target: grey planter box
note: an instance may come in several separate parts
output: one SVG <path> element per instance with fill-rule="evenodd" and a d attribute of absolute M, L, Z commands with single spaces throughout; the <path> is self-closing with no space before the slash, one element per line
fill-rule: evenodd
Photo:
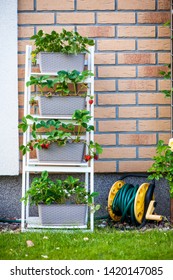
<path fill-rule="evenodd" d="M 85 226 L 87 222 L 87 214 L 88 206 L 84 204 L 58 204 L 53 204 L 49 205 L 39 204 L 38 207 L 40 221 L 42 225 L 66 226 Z"/>
<path fill-rule="evenodd" d="M 59 146 L 55 143 L 51 143 L 51 144 L 48 149 L 44 149 L 38 150 L 37 148 L 37 157 L 38 161 L 43 162 L 72 162 L 81 163 L 83 160 L 85 145 L 85 143 L 68 143 L 64 146 Z"/>
<path fill-rule="evenodd" d="M 76 70 L 80 72 L 82 72 L 84 69 L 85 57 L 85 53 L 83 53 L 76 55 L 72 55 L 74 54 L 69 55 L 61 53 L 54 53 L 44 52 L 40 52 L 39 54 L 39 58 L 40 70 L 42 73 L 47 72 L 57 72 L 61 70 L 69 71 Z"/>
<path fill-rule="evenodd" d="M 84 97 L 76 96 L 53 96 L 51 97 L 39 96 L 38 99 L 40 114 L 41 115 L 71 115 L 73 114 L 75 110 L 80 109 L 82 109 L 81 110 L 85 108 L 85 99 Z"/>

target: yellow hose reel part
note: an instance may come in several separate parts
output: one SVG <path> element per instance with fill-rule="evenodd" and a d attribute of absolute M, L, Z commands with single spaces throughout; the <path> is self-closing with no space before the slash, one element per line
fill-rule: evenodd
<path fill-rule="evenodd" d="M 150 184 L 148 183 L 144 183 L 140 185 L 136 194 L 134 202 L 134 212 L 136 220 L 139 224 L 141 224 L 143 219 L 145 208 L 145 199 L 146 193 Z M 113 213 L 112 209 L 112 205 L 115 197 L 118 191 L 122 188 L 125 183 L 124 181 L 120 180 L 114 183 L 111 188 L 108 197 L 108 212 L 113 221 L 120 221 L 121 217 Z"/>
<path fill-rule="evenodd" d="M 121 216 L 115 215 L 112 210 L 112 206 L 114 198 L 119 190 L 120 190 L 125 183 L 124 181 L 118 180 L 120 181 L 116 181 L 112 186 L 109 193 L 108 198 L 108 207 L 107 209 L 110 216 L 114 221 L 119 221 L 121 218 Z"/>

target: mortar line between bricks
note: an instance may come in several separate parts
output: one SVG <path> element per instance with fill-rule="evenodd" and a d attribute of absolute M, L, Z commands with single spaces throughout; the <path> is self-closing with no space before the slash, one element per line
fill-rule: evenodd
<path fill-rule="evenodd" d="M 117 0 L 114 0 L 114 10 L 117 10 L 118 8 L 118 4 Z"/>
<path fill-rule="evenodd" d="M 77 11 L 77 0 L 74 0 L 74 11 Z"/>
<path fill-rule="evenodd" d="M 37 0 L 34 0 L 34 11 L 37 11 Z"/>

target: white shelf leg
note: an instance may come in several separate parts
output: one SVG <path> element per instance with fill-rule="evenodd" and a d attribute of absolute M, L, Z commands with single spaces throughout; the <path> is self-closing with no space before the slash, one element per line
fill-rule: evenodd
<path fill-rule="evenodd" d="M 90 192 L 92 193 L 94 190 L 94 174 L 92 171 L 90 174 Z M 91 231 L 94 231 L 94 213 L 92 210 L 90 213 L 90 227 Z M 92 202 L 94 203 L 94 197 Z"/>
<path fill-rule="evenodd" d="M 21 214 L 21 231 L 24 231 L 25 227 L 25 206 L 24 201 L 22 201 Z M 26 180 L 24 168 L 23 166 L 22 182 L 22 198 L 25 194 L 25 182 Z"/>

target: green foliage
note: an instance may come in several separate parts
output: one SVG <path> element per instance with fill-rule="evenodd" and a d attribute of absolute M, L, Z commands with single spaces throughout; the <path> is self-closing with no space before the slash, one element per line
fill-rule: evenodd
<path fill-rule="evenodd" d="M 91 194 L 87 191 L 85 187 L 85 183 L 80 181 L 79 178 L 75 178 L 72 176 L 68 176 L 65 180 L 57 179 L 54 182 L 50 179 L 47 171 L 43 171 L 40 177 L 38 177 L 34 178 L 29 189 L 21 200 L 22 200 L 26 205 L 29 201 L 31 205 L 37 205 L 41 203 L 48 205 L 53 204 L 51 203 L 63 204 L 69 202 L 77 204 L 89 204 L 89 206 L 92 202 L 93 197 L 98 195 L 98 193 L 94 192 Z"/>
<path fill-rule="evenodd" d="M 60 52 L 66 54 L 74 54 L 76 55 L 80 53 L 87 52 L 88 52 L 87 47 L 89 46 L 93 46 L 94 44 L 94 40 L 86 37 L 82 37 L 78 32 L 68 31 L 64 29 L 63 29 L 61 33 L 57 33 L 56 31 L 52 31 L 50 34 L 46 33 L 45 33 L 41 30 L 39 30 L 37 34 L 32 36 L 30 39 L 35 41 L 34 42 L 36 48 L 32 53 L 33 57 L 34 57 L 40 52 Z"/>
<path fill-rule="evenodd" d="M 19 260 L 44 260 L 45 256 L 49 261 L 54 260 L 57 262 L 57 260 L 99 260 L 114 260 L 114 264 L 121 259 L 124 264 L 124 260 L 134 260 L 136 264 L 140 260 L 148 260 L 148 264 L 152 259 L 155 267 L 156 260 L 159 260 L 157 266 L 162 266 L 161 260 L 165 260 L 167 262 L 173 260 L 173 237 L 172 230 L 165 231 L 160 229 L 152 230 L 130 230 L 118 230 L 113 227 L 97 228 L 96 224 L 94 232 L 90 232 L 83 230 L 64 231 L 60 230 L 35 231 L 21 232 L 5 232 L 0 234 L 0 260 Z M 35 246 L 27 248 L 26 244 L 26 240 L 31 240 Z M 106 276 L 105 278 L 115 279 L 115 275 L 111 272 L 110 277 Z M 161 279 L 162 276 L 154 275 L 148 278 L 156 278 Z M 88 266 L 94 270 L 95 262 L 93 262 L 93 266 Z M 152 266 L 151 269 L 147 269 L 146 271 L 152 271 Z M 166 267 L 163 273 L 166 273 Z M 137 278 L 141 278 L 139 274 Z M 137 272 L 139 267 L 136 267 Z M 137 277 L 138 272 L 135 273 Z M 56 266 L 52 264 L 53 267 Z"/>
<path fill-rule="evenodd" d="M 53 80 L 48 79 L 51 77 L 49 75 L 46 75 L 42 76 L 30 76 L 30 81 L 27 81 L 26 84 L 27 87 L 33 85 L 39 86 L 38 87 L 40 90 L 43 95 L 43 90 L 45 87 L 52 88 L 53 88 L 55 84 L 55 80 L 51 79 Z"/>
<path fill-rule="evenodd" d="M 171 64 L 165 64 L 165 66 L 167 66 L 169 70 L 167 71 L 161 71 L 159 72 L 165 80 L 171 80 L 171 69 L 170 71 L 171 67 Z M 165 97 L 171 97 L 171 93 L 173 89 L 169 89 L 171 90 L 163 90 L 160 92 L 164 93 Z"/>
<path fill-rule="evenodd" d="M 38 122 L 38 120 L 29 115 L 22 118 L 22 122 L 17 127 L 23 131 L 21 132 L 25 132 L 31 127 L 31 132 L 33 139 L 28 142 L 26 146 L 21 144 L 20 149 L 24 156 L 28 152 L 32 151 L 34 149 L 48 149 L 51 143 L 55 143 L 59 146 L 63 146 L 66 145 L 67 141 L 75 142 L 79 142 L 83 141 L 88 145 L 86 141 L 81 139 L 82 133 L 83 128 L 88 132 L 90 131 L 94 131 L 94 126 L 89 124 L 91 119 L 90 112 L 84 109 L 85 110 L 76 110 L 73 115 L 72 118 L 75 122 L 64 123 L 58 120 L 48 120 L 46 121 L 42 120 Z M 98 143 L 90 141 L 88 147 L 89 153 L 91 157 L 96 159 L 95 156 L 102 153 L 102 148 Z M 44 137 L 39 131 L 40 127 L 48 130 Z M 75 128 L 77 127 L 77 133 Z"/>
<path fill-rule="evenodd" d="M 171 80 L 171 64 L 166 64 L 164 65 L 168 67 L 168 71 L 161 71 L 159 72 L 165 80 Z M 160 91 L 166 96 L 164 97 L 171 97 L 172 91 L 173 89 L 169 89 L 171 90 L 164 90 Z M 171 28 L 170 27 L 170 21 L 167 21 L 167 22 L 163 24 L 163 26 Z"/>
<path fill-rule="evenodd" d="M 168 182 L 170 187 L 170 197 L 173 198 L 173 153 L 168 145 L 164 144 L 164 141 L 160 140 L 158 143 L 156 150 L 156 156 L 154 156 L 154 162 L 150 168 L 147 171 L 151 173 L 148 178 L 150 180 L 156 179 L 157 180 L 163 178 L 167 179 Z"/>
<path fill-rule="evenodd" d="M 68 72 L 63 70 L 56 73 L 59 75 L 56 78 L 52 78 L 52 77 L 48 75 L 40 76 L 30 76 L 30 79 L 26 84 L 27 87 L 33 85 L 38 86 L 38 87 L 40 91 L 40 95 L 45 96 L 49 98 L 53 96 L 53 95 L 68 96 L 77 96 L 80 94 L 80 96 L 84 96 L 85 97 L 87 93 L 81 93 L 83 89 L 87 89 L 87 85 L 85 82 L 86 79 L 94 75 L 91 71 L 87 70 L 80 72 L 76 70 L 71 71 Z M 30 102 L 31 105 L 35 105 L 35 100 L 33 96 Z M 51 92 L 46 92 L 42 91 L 46 88 L 51 89 Z M 73 85 L 73 90 L 69 89 L 71 84 Z M 37 95 L 39 95 L 38 92 Z M 79 85 L 80 82 L 80 87 Z"/>
<path fill-rule="evenodd" d="M 79 95 L 79 93 L 84 89 L 82 88 L 87 88 L 87 86 L 84 82 L 87 78 L 94 75 L 91 71 L 87 70 L 85 70 L 82 72 L 80 72 L 76 70 L 69 72 L 63 70 L 58 72 L 57 71 L 58 76 L 56 80 L 58 84 L 55 90 L 55 92 L 60 92 L 62 96 L 63 95 L 68 95 L 71 93 L 69 87 L 69 83 L 72 83 L 73 85 L 74 95 Z M 77 88 L 79 83 L 84 83 L 80 86 L 82 87 Z"/>
<path fill-rule="evenodd" d="M 163 24 L 163 26 L 168 27 L 170 27 L 170 23 L 171 25 L 170 21 L 171 20 L 167 21 L 167 22 Z"/>

